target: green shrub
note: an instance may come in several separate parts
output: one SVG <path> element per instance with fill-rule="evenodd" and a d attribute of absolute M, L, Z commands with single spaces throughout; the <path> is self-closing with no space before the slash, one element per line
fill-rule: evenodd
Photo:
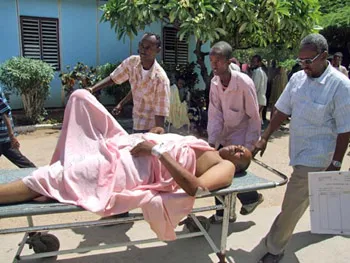
<path fill-rule="evenodd" d="M 67 66 L 67 72 L 63 72 L 59 74 L 59 76 L 61 80 L 62 87 L 64 90 L 66 97 L 70 97 L 69 96 L 74 90 L 76 86 L 74 85 L 78 84 L 78 88 L 84 88 L 89 87 L 96 83 L 97 81 L 97 75 L 96 68 L 92 67 L 90 67 L 81 62 L 77 62 L 77 64 L 72 68 L 74 69 L 70 70 L 70 66 Z"/>
<path fill-rule="evenodd" d="M 70 66 L 67 66 L 67 72 L 62 72 L 59 76 L 61 80 L 62 86 L 65 92 L 66 98 L 77 88 L 84 88 L 92 86 L 103 79 L 110 75 L 113 71 L 120 63 L 114 64 L 108 63 L 99 66 L 95 68 L 94 67 L 90 67 L 79 61 L 73 68 L 74 69 L 70 70 Z M 108 87 L 103 90 L 107 95 L 113 97 L 115 100 L 117 102 L 123 98 L 130 90 L 130 86 L 128 82 L 126 82 L 120 85 L 115 85 Z M 94 95 L 99 99 L 100 92 L 96 92 Z"/>
<path fill-rule="evenodd" d="M 124 96 L 126 96 L 130 90 L 130 86 L 129 82 L 124 82 L 123 84 L 110 86 L 102 90 L 107 94 L 107 95 L 113 97 L 115 101 L 116 105 Z M 103 65 L 97 67 L 97 81 L 99 81 L 109 76 L 120 63 L 120 62 L 116 64 L 107 63 Z"/>
<path fill-rule="evenodd" d="M 29 123 L 37 123 L 40 119 L 44 111 L 44 105 L 45 101 L 49 95 L 50 83 L 54 77 L 54 69 L 48 64 L 40 60 L 36 60 L 23 57 L 13 57 L 0 65 L 0 82 L 6 90 L 17 95 L 21 95 L 24 109 L 25 115 Z"/>

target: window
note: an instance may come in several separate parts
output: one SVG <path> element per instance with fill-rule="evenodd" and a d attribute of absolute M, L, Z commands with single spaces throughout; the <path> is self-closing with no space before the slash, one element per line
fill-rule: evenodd
<path fill-rule="evenodd" d="M 183 65 L 188 63 L 188 44 L 186 40 L 184 40 L 180 41 L 180 40 L 177 36 L 178 30 L 174 28 L 170 27 L 164 27 L 163 30 L 163 61 L 165 65 L 171 69 L 175 69 L 176 65 Z"/>
<path fill-rule="evenodd" d="M 58 19 L 54 18 L 47 18 L 35 17 L 21 16 L 20 19 L 21 34 L 22 44 L 22 55 L 29 58 L 42 60 L 53 66 L 56 70 L 60 70 L 60 66 L 59 33 L 58 35 L 59 30 Z"/>

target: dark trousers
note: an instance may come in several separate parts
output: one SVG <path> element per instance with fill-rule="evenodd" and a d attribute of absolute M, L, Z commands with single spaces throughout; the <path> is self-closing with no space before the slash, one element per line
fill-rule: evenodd
<path fill-rule="evenodd" d="M 259 198 L 258 193 L 257 191 L 252 191 L 250 192 L 239 193 L 238 192 L 237 197 L 240 201 L 242 205 L 245 205 L 257 202 Z M 216 210 L 216 215 L 219 216 L 223 216 L 223 209 L 218 209 L 220 210 Z M 218 200 L 220 199 L 215 198 L 215 204 L 217 205 L 221 205 L 222 203 Z M 222 148 L 224 147 L 221 145 L 219 145 L 218 150 Z"/>
<path fill-rule="evenodd" d="M 267 102 L 266 100 L 266 106 L 263 107 L 262 114 L 262 120 L 265 121 L 267 120 L 266 116 L 267 114 L 267 110 L 269 105 L 269 101 L 271 94 L 271 92 L 272 84 L 270 83 L 267 84 L 266 98 Z"/>
<path fill-rule="evenodd" d="M 18 167 L 21 168 L 28 168 L 37 167 L 28 159 L 17 149 L 11 147 L 11 143 L 9 142 L 5 142 L 7 143 L 0 143 L 0 156 L 3 155 L 10 161 Z"/>

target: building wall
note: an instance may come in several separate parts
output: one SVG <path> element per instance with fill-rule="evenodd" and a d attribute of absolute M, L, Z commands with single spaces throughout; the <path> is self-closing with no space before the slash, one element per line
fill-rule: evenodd
<path fill-rule="evenodd" d="M 128 38 L 118 40 L 113 29 L 111 29 L 109 23 L 100 23 L 102 12 L 98 8 L 106 1 L 94 0 L 7 0 L 5 1 L 0 1 L 0 30 L 2 38 L 7 41 L 0 41 L 0 64 L 11 57 L 21 55 L 19 19 L 20 15 L 43 17 L 58 18 L 59 22 L 60 55 L 61 59 L 61 71 L 66 71 L 66 66 L 73 66 L 78 62 L 82 62 L 90 66 L 97 66 L 108 62 L 113 63 L 119 62 L 132 54 L 137 54 L 138 43 L 144 32 L 154 32 L 162 35 L 162 23 L 154 23 L 146 28 L 131 40 Z M 60 72 L 55 72 L 55 77 L 51 84 L 50 96 L 46 102 L 45 107 L 64 107 L 64 94 L 62 90 L 60 80 L 58 76 Z M 17 109 L 22 108 L 21 99 L 17 96 L 12 94 L 10 97 L 10 103 L 13 109 Z M 189 54 L 190 61 L 195 60 L 193 53 L 195 45 L 194 39 L 190 39 Z M 113 104 L 113 99 L 106 96 L 102 96 L 102 102 L 106 104 Z M 202 81 L 198 86 L 199 88 L 204 87 Z M 156 58 L 161 61 L 161 54 Z"/>

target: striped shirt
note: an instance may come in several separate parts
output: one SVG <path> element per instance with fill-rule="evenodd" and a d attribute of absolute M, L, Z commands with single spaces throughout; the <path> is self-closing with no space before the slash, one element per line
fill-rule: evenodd
<path fill-rule="evenodd" d="M 170 103 L 170 82 L 163 68 L 155 61 L 152 67 L 143 78 L 142 73 L 142 68 L 141 61 L 139 56 L 131 56 L 123 61 L 110 75 L 111 79 L 117 84 L 120 84 L 128 80 L 130 82 L 134 106 L 133 107 L 133 130 L 148 130 L 155 127 L 155 116 L 163 116 L 167 117 L 169 115 Z"/>
<path fill-rule="evenodd" d="M 2 143 L 9 142 L 10 140 L 8 133 L 8 130 L 5 122 L 3 118 L 2 117 L 3 114 L 8 114 L 9 117 L 11 122 L 12 128 L 14 128 L 11 112 L 11 109 L 1 88 L 0 86 L 0 113 L 1 117 L 0 122 L 0 143 Z"/>
<path fill-rule="evenodd" d="M 290 132 L 290 147 L 289 152 L 291 165 L 302 165 L 312 167 L 328 167 L 333 157 L 336 145 L 337 134 L 344 133 L 350 131 L 350 80 L 343 75 L 331 66 L 329 64 L 327 68 L 319 78 L 311 78 L 306 75 L 304 71 L 299 71 L 293 75 L 275 106 L 280 111 L 287 115 L 291 115 Z"/>

